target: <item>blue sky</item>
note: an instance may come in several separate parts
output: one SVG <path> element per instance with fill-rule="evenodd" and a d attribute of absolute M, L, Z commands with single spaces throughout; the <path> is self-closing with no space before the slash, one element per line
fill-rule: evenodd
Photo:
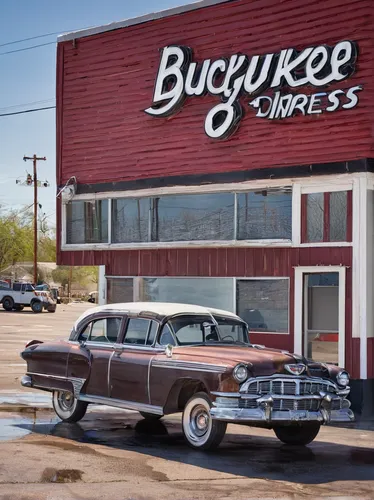
<path fill-rule="evenodd" d="M 13 41 L 54 32 L 62 33 L 107 23 L 165 9 L 191 2 L 182 0 L 138 0 L 134 2 L 123 0 L 44 0 L 0 0 L 0 114 L 41 106 L 54 105 L 55 91 L 55 63 L 56 45 L 52 43 L 43 47 L 10 54 L 2 53 L 31 46 L 56 41 L 56 35 L 10 45 L 3 45 Z M 45 111 L 4 117 L 0 117 L 0 206 L 7 208 L 19 208 L 32 203 L 34 193 L 31 188 L 16 186 L 16 178 L 24 179 L 27 171 L 32 172 L 32 162 L 25 163 L 22 159 L 24 155 L 31 156 L 35 153 L 39 156 L 46 156 L 48 161 L 39 163 L 38 175 L 41 180 L 48 179 L 52 187 L 39 189 L 39 201 L 42 205 L 42 210 L 49 218 L 51 226 L 55 226 L 55 110 Z M 32 105 L 26 104 L 48 100 L 48 102 Z M 23 104 L 27 106 L 14 107 Z"/>

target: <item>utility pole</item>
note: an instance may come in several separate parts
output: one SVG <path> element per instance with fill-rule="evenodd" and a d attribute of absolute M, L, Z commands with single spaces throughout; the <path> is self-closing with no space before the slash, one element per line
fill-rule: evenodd
<path fill-rule="evenodd" d="M 34 285 L 37 285 L 37 260 L 38 227 L 37 211 L 38 205 L 38 186 L 42 187 L 47 187 L 50 185 L 46 180 L 44 183 L 40 183 L 37 178 L 37 161 L 46 161 L 46 157 L 38 157 L 35 154 L 31 157 L 24 156 L 23 159 L 24 161 L 31 160 L 33 161 L 33 178 L 29 173 L 27 176 L 26 185 L 30 186 L 33 185 L 34 189 L 34 253 L 34 261 L 33 265 L 34 277 Z M 19 184 L 25 185 L 25 183 L 15 181 Z"/>

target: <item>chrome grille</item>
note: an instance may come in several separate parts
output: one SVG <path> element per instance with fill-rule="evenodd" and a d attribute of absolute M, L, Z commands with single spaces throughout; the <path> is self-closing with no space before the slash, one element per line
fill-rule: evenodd
<path fill-rule="evenodd" d="M 290 395 L 294 396 L 299 395 L 306 395 L 319 394 L 320 391 L 331 393 L 335 393 L 334 387 L 327 383 L 321 382 L 317 382 L 306 380 L 291 380 L 277 379 L 271 380 L 255 380 L 249 384 L 246 393 L 252 395 L 263 395 L 267 394 L 282 395 Z"/>
<path fill-rule="evenodd" d="M 296 410 L 313 411 L 318 411 L 320 407 L 320 400 L 312 399 L 297 400 L 291 399 L 276 399 L 273 403 L 273 410 L 278 411 Z M 239 402 L 239 408 L 248 409 L 254 409 L 259 407 L 255 399 L 240 399 Z"/>

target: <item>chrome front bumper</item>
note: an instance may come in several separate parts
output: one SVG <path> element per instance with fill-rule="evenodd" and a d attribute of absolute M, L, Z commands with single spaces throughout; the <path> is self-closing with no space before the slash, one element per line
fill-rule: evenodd
<path fill-rule="evenodd" d="M 354 415 L 350 407 L 350 402 L 345 398 L 349 393 L 349 388 L 333 394 L 322 391 L 318 394 L 298 395 L 275 394 L 271 393 L 263 395 L 256 395 L 244 393 L 226 393 L 212 392 L 216 399 L 210 412 L 213 419 L 233 422 L 264 423 L 269 425 L 274 422 L 291 422 L 316 421 L 325 424 L 332 422 L 350 422 L 354 420 Z"/>
<path fill-rule="evenodd" d="M 217 408 L 213 407 L 211 410 L 211 415 L 213 419 L 237 423 L 267 423 L 269 424 L 279 422 L 291 422 L 316 421 L 325 424 L 331 422 L 350 422 L 354 420 L 354 415 L 351 409 L 332 410 L 330 411 L 325 410 L 311 411 L 298 410 L 272 411 L 268 415 L 265 409 L 259 408 L 255 409 L 227 408 Z"/>

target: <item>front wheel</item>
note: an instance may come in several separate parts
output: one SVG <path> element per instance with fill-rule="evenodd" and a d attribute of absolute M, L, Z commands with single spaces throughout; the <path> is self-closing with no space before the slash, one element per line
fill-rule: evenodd
<path fill-rule="evenodd" d="M 84 402 L 77 400 L 74 395 L 70 392 L 66 391 L 53 391 L 52 401 L 53 407 L 58 417 L 65 422 L 77 422 L 83 418 L 86 412 L 88 404 Z"/>
<path fill-rule="evenodd" d="M 206 393 L 200 392 L 195 394 L 190 398 L 185 407 L 183 412 L 182 423 L 183 433 L 188 444 L 195 449 L 210 450 L 218 447 L 225 435 L 227 424 L 221 421 L 213 420 L 210 414 L 211 403 Z"/>
<path fill-rule="evenodd" d="M 299 445 L 304 446 L 312 442 L 318 434 L 320 427 L 320 423 L 305 423 L 305 424 L 286 426 L 278 426 L 273 428 L 276 435 L 279 440 L 286 444 L 295 445 Z"/>
<path fill-rule="evenodd" d="M 43 306 L 42 302 L 41 302 L 37 300 L 33 300 L 31 303 L 31 308 L 34 313 L 41 313 L 43 310 Z"/>

